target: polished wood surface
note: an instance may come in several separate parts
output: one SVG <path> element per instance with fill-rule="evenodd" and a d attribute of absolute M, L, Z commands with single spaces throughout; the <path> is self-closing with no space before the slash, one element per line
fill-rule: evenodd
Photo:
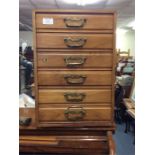
<path fill-rule="evenodd" d="M 69 135 L 63 136 L 45 136 L 39 135 L 41 136 L 36 136 L 30 135 L 32 136 L 20 136 L 20 151 L 30 153 L 28 152 L 49 153 L 53 153 L 70 154 L 70 153 L 74 154 L 89 155 L 93 153 L 93 154 L 98 155 L 100 152 L 100 155 L 102 154 L 107 155 L 109 154 L 109 149 L 108 140 L 106 136 L 75 136 L 77 135 L 71 136 L 67 136 Z M 90 142 L 91 140 L 91 144 Z"/>
<path fill-rule="evenodd" d="M 111 155 L 115 154 L 114 144 L 111 133 L 107 133 L 107 131 L 114 131 L 115 128 L 113 116 L 114 103 L 115 61 L 115 28 L 116 24 L 115 17 L 116 19 L 115 12 L 111 11 L 73 10 L 35 10 L 33 13 L 33 25 L 34 51 L 35 95 L 36 99 L 35 128 L 22 128 L 20 131 L 20 152 L 47 153 L 54 153 L 86 155 L 99 155 L 103 154 L 107 155 Z"/>
<path fill-rule="evenodd" d="M 36 26 L 37 28 L 60 29 L 70 29 L 74 28 L 75 24 L 77 25 L 76 28 L 77 29 L 100 29 L 98 30 L 105 29 L 113 29 L 114 25 L 113 20 L 113 15 L 111 14 L 104 14 L 96 15 L 82 14 L 82 15 L 75 13 L 77 14 L 71 13 L 73 14 L 46 14 L 48 13 L 44 14 L 44 13 L 42 14 L 37 14 L 36 17 Z M 48 19 L 53 19 L 53 24 L 43 24 L 43 18 Z M 85 21 L 82 27 L 80 24 L 84 21 L 81 20 L 85 20 Z M 66 24 L 66 23 L 68 22 L 69 26 L 68 28 Z M 65 19 L 70 19 L 67 21 L 65 21 Z"/>
<path fill-rule="evenodd" d="M 72 119 L 76 119 L 77 117 L 81 117 L 77 120 L 73 120 L 73 123 L 75 121 L 107 121 L 111 120 L 111 111 L 110 107 L 106 107 L 101 105 L 95 106 L 84 106 L 78 105 L 74 106 L 68 105 L 60 105 L 62 106 L 57 106 L 50 108 L 39 108 L 39 121 L 42 122 L 42 121 L 46 122 L 50 122 L 61 121 L 68 122 L 72 121 Z M 65 111 L 67 111 L 67 110 L 71 112 L 79 112 L 84 111 L 85 113 L 82 117 L 80 113 L 71 114 L 73 113 L 68 114 L 69 116 L 67 117 L 65 117 Z M 69 117 L 69 119 L 67 118 Z"/>
<path fill-rule="evenodd" d="M 78 99 L 80 100 L 79 103 L 81 102 L 92 103 L 96 103 L 101 102 L 102 104 L 104 103 L 111 102 L 111 90 L 109 89 L 82 89 L 78 88 L 80 89 L 39 89 L 38 92 L 38 102 L 41 103 L 72 103 L 73 98 L 74 99 Z M 65 97 L 66 93 L 68 95 L 67 98 Z M 84 97 L 81 96 L 84 94 Z M 73 95 L 76 94 L 78 95 Z"/>
<path fill-rule="evenodd" d="M 107 133 L 108 137 L 108 141 L 109 147 L 110 148 L 109 151 L 109 155 L 116 155 L 116 150 L 114 141 L 112 137 L 112 134 L 109 130 Z"/>
<path fill-rule="evenodd" d="M 93 69 L 100 68 L 111 68 L 112 66 L 112 53 L 94 52 L 82 52 L 73 50 L 70 52 L 62 52 L 64 53 L 56 52 L 49 52 L 51 53 L 44 51 L 45 52 L 41 52 L 37 54 L 38 56 L 38 60 L 37 58 L 38 63 L 38 67 L 43 68 L 48 68 L 46 67 L 53 68 L 69 68 L 73 69 L 78 68 L 95 68 Z M 74 64 L 75 65 L 68 65 L 67 63 Z M 80 61 L 84 62 L 80 64 Z M 67 58 L 68 62 L 65 61 Z M 77 63 L 77 65 L 75 64 L 76 63 Z M 79 63 L 79 66 L 78 64 Z"/>
<path fill-rule="evenodd" d="M 44 85 L 42 86 L 49 85 L 58 85 L 62 86 L 67 85 L 89 85 L 111 85 L 112 81 L 112 75 L 111 71 L 78 71 L 72 70 L 74 71 L 38 71 L 38 85 Z"/>
<path fill-rule="evenodd" d="M 67 46 L 64 41 L 65 38 L 72 40 L 73 41 L 68 41 L 71 46 L 73 46 L 78 43 L 80 44 L 75 48 L 79 49 L 80 48 L 92 49 L 90 48 L 97 49 L 112 49 L 113 47 L 113 34 L 86 34 L 68 33 L 37 33 L 36 36 L 37 48 L 56 48 L 63 49 L 67 48 L 68 49 L 72 48 Z M 84 43 L 79 41 L 81 40 L 78 39 L 86 39 L 86 42 Z M 82 46 L 82 48 L 80 45 L 81 42 Z"/>

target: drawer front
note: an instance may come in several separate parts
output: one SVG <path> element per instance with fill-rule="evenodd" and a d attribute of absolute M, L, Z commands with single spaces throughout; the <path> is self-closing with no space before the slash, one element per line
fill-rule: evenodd
<path fill-rule="evenodd" d="M 70 33 L 72 34 L 68 33 L 37 33 L 37 39 L 36 44 L 37 42 L 37 48 L 49 48 L 70 49 L 74 48 L 79 49 L 77 48 L 96 49 L 102 49 L 106 48 L 107 49 L 112 49 L 113 47 L 113 35 L 111 34 L 80 34 L 74 33 L 76 34 Z"/>
<path fill-rule="evenodd" d="M 93 103 L 91 104 L 98 103 L 111 103 L 112 101 L 112 97 L 111 99 L 112 93 L 111 89 L 39 89 L 38 94 L 38 102 L 44 104 L 48 103 L 52 104 L 59 103 L 69 103 L 69 104 L 73 103 L 77 104 L 84 103 Z"/>
<path fill-rule="evenodd" d="M 39 121 L 42 122 L 51 122 L 62 121 L 66 122 L 71 121 L 107 121 L 111 120 L 111 109 L 110 107 L 100 106 L 82 106 L 84 107 L 76 106 L 77 107 L 73 106 L 68 107 L 64 105 L 65 106 L 61 106 L 49 108 L 39 108 Z"/>
<path fill-rule="evenodd" d="M 49 85 L 60 85 L 64 86 L 69 85 L 67 86 L 80 85 L 111 85 L 112 83 L 112 72 L 110 71 L 78 71 L 72 70 L 74 71 L 38 71 L 38 85 L 48 86 Z"/>
<path fill-rule="evenodd" d="M 95 29 L 113 29 L 114 25 L 113 20 L 113 16 L 112 14 L 98 15 L 88 15 L 84 14 L 80 15 L 72 13 L 73 14 L 37 14 L 36 17 L 36 27 L 38 28 L 42 28 L 59 29 Z"/>
<path fill-rule="evenodd" d="M 55 68 L 53 67 L 66 68 L 102 68 L 107 67 L 111 68 L 112 66 L 112 53 L 82 53 L 82 54 L 79 52 L 74 53 L 76 52 L 64 53 L 49 53 L 43 52 L 45 53 L 38 53 L 37 58 L 38 56 L 37 63 L 38 67 L 48 67 Z"/>

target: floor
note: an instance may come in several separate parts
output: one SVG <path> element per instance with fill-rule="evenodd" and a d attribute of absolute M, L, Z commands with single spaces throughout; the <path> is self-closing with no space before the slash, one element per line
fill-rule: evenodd
<path fill-rule="evenodd" d="M 135 155 L 135 146 L 133 142 L 134 142 L 134 136 L 132 132 L 124 133 L 125 128 L 125 124 L 124 123 L 122 124 L 117 124 L 116 129 L 116 131 L 113 137 L 115 141 L 116 147 L 116 154 L 119 155 Z"/>

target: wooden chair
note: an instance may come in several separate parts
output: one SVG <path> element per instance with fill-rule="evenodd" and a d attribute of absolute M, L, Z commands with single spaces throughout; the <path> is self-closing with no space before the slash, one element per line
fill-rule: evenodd
<path fill-rule="evenodd" d="M 132 57 L 131 55 L 130 57 L 130 49 L 127 50 L 129 51 L 121 51 L 119 48 L 117 51 L 116 49 L 117 55 L 117 62 L 118 62 L 123 59 L 133 58 Z"/>

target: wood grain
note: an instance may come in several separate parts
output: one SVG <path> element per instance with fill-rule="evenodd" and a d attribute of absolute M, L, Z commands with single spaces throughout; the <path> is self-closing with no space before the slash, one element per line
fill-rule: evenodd
<path fill-rule="evenodd" d="M 37 14 L 36 17 L 36 26 L 37 28 L 41 28 L 48 29 L 46 28 L 55 29 L 87 29 L 113 29 L 114 24 L 113 21 L 113 15 L 111 14 L 92 15 L 86 14 L 82 14 L 82 15 L 71 13 L 73 14 L 51 14 L 47 13 L 49 14 Z M 64 21 L 65 18 L 73 18 L 82 19 L 86 19 L 86 20 L 85 24 L 81 27 L 71 28 L 67 27 Z M 48 18 L 53 19 L 53 24 L 43 24 L 43 18 Z"/>
<path fill-rule="evenodd" d="M 111 133 L 107 134 L 108 130 L 114 131 L 114 123 L 113 119 L 114 113 L 114 98 L 115 66 L 115 38 L 116 16 L 115 11 L 91 10 L 55 10 L 33 10 L 33 31 L 34 53 L 35 90 L 36 98 L 35 123 L 37 124 L 34 129 L 28 128 L 20 129 L 20 152 L 39 153 L 46 153 L 53 154 L 60 153 L 65 154 L 102 155 L 100 154 L 109 155 L 115 154 L 114 144 Z M 68 85 L 60 78 L 64 75 L 69 73 L 80 74 L 87 74 L 88 78 L 83 85 Z M 83 65 L 76 68 L 69 68 L 64 62 L 64 57 L 67 56 L 77 57 L 81 56 L 88 57 Z M 71 102 L 66 100 L 63 93 L 85 93 L 86 95 L 80 103 Z M 70 24 L 74 26 L 80 22 L 73 20 L 86 19 L 86 21 L 82 27 L 72 27 L 73 28 L 66 27 L 64 20 L 65 17 L 73 18 Z M 74 40 L 80 38 L 85 38 L 86 40 L 82 46 L 74 48 L 69 47 L 63 39 L 69 37 L 72 39 L 69 43 L 75 43 L 74 47 L 80 43 Z M 63 111 L 75 109 L 73 111 L 84 110 L 85 115 L 79 113 L 71 113 L 67 118 Z M 52 25 L 48 25 L 42 24 L 43 17 L 54 19 Z M 67 120 L 71 117 L 75 118 L 81 116 L 79 120 L 75 121 Z M 39 77 L 42 81 L 38 81 Z"/>
<path fill-rule="evenodd" d="M 68 85 L 66 86 L 71 86 L 76 84 L 77 85 L 92 85 L 90 86 L 97 85 L 101 85 L 99 86 L 106 85 L 111 85 L 112 81 L 112 78 L 111 71 L 74 71 L 76 70 L 70 71 L 64 71 L 58 70 L 60 71 L 38 71 L 38 85 L 49 86 L 47 85 L 59 86 L 63 86 Z M 64 78 L 67 76 L 69 78 Z M 76 76 L 78 77 L 73 77 L 71 76 Z M 68 81 L 70 82 L 72 83 L 68 83 Z M 82 83 L 80 82 L 83 81 Z"/>
<path fill-rule="evenodd" d="M 87 59 L 85 60 L 83 65 L 80 65 L 75 68 L 79 68 L 81 69 L 86 68 L 102 68 L 106 67 L 107 68 L 111 68 L 113 63 L 112 62 L 112 53 L 94 52 L 75 52 L 73 49 L 72 52 L 68 52 L 55 53 L 57 52 L 50 53 L 46 52 L 40 53 L 37 54 L 38 60 L 37 58 L 37 63 L 38 67 L 43 68 L 48 68 L 46 67 L 53 68 L 71 68 L 66 64 L 64 59 L 67 58 L 71 57 L 76 58 L 83 58 Z"/>
<path fill-rule="evenodd" d="M 104 103 L 111 102 L 111 90 L 109 89 L 39 89 L 38 92 L 38 102 L 41 103 L 71 103 L 68 101 L 66 101 L 64 94 L 67 93 L 84 93 L 85 95 L 85 97 L 81 103 L 85 102 L 88 103 L 97 103 L 99 102 Z"/>
<path fill-rule="evenodd" d="M 82 109 L 85 110 L 86 114 L 79 120 L 81 121 L 106 121 L 111 120 L 111 109 L 110 107 L 100 106 L 82 106 Z M 39 118 L 40 122 L 52 122 L 50 123 L 57 121 L 62 121 L 66 122 L 70 121 L 66 118 L 64 113 L 68 108 L 67 106 L 63 105 L 62 105 L 60 106 L 59 106 L 51 108 L 39 108 Z M 81 108 L 81 106 L 78 106 L 74 107 L 69 107 L 72 110 L 80 110 Z M 72 117 L 77 117 L 75 116 L 69 116 Z M 76 115 L 78 114 L 73 114 Z"/>
<path fill-rule="evenodd" d="M 113 47 L 113 35 L 111 34 L 87 34 L 67 33 L 37 33 L 36 36 L 37 36 L 36 40 L 37 44 L 37 48 L 52 48 L 67 49 L 65 48 L 70 49 L 64 42 L 64 39 L 67 38 L 77 39 L 78 38 L 86 38 L 86 40 L 87 40 L 85 44 L 82 48 L 91 49 L 91 48 L 96 49 L 112 49 Z M 78 47 L 77 49 L 79 49 Z"/>

